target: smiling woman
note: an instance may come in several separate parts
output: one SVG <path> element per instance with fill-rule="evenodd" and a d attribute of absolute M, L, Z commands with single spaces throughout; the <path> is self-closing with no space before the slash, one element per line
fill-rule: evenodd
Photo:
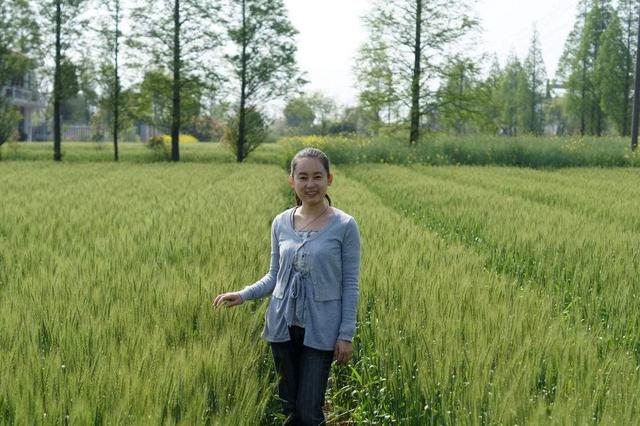
<path fill-rule="evenodd" d="M 289 183 L 295 194 L 296 206 L 279 214 L 272 222 L 272 244 L 270 270 L 261 280 L 239 292 L 219 294 L 214 301 L 214 308 L 224 304 L 228 307 L 239 305 L 245 301 L 271 296 L 265 319 L 265 325 L 262 335 L 271 345 L 275 367 L 280 377 L 279 390 L 283 411 L 296 424 L 315 425 L 324 423 L 323 405 L 332 360 L 345 364 L 350 360 L 353 352 L 352 343 L 356 327 L 356 316 L 359 291 L 360 241 L 358 227 L 353 217 L 331 205 L 331 201 L 326 192 L 333 181 L 327 156 L 319 149 L 306 148 L 296 154 L 292 160 Z"/>

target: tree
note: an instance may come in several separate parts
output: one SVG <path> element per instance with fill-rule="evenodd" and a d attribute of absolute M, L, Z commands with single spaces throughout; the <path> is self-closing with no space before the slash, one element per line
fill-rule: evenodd
<path fill-rule="evenodd" d="M 267 123 L 262 112 L 254 108 L 248 108 L 243 112 L 245 122 L 244 127 L 245 132 L 243 149 L 244 149 L 245 156 L 254 150 L 268 138 L 269 132 Z M 229 119 L 222 138 L 222 142 L 233 153 L 238 156 L 237 150 L 241 147 L 238 143 L 239 137 L 238 133 L 242 127 L 239 122 L 241 109 L 236 109 L 234 114 Z"/>
<path fill-rule="evenodd" d="M 479 113 L 480 101 L 478 97 L 477 84 L 479 70 L 474 62 L 467 58 L 459 57 L 453 58 L 445 68 L 443 74 L 446 79 L 436 94 L 437 98 L 438 114 L 439 119 L 446 129 L 453 129 L 456 134 L 464 134 L 468 129 L 469 125 Z"/>
<path fill-rule="evenodd" d="M 470 9 L 466 1 L 442 0 L 376 0 L 370 19 L 383 28 L 385 36 L 394 47 L 390 52 L 391 60 L 395 67 L 394 71 L 398 76 L 398 84 L 396 92 L 410 111 L 410 129 L 409 142 L 414 145 L 419 139 L 421 116 L 428 112 L 427 103 L 433 96 L 428 84 L 440 75 L 442 65 L 447 56 L 447 50 L 471 29 L 478 24 L 467 14 Z"/>
<path fill-rule="evenodd" d="M 638 11 L 640 7 L 640 1 L 636 0 L 619 0 L 618 5 L 618 14 L 623 35 L 623 40 L 626 48 L 626 52 L 624 68 L 624 80 L 623 91 L 627 96 L 626 100 L 622 106 L 622 122 L 623 130 L 620 135 L 627 136 L 630 134 L 630 126 L 632 86 L 634 75 L 634 64 L 633 60 L 637 53 L 636 42 L 638 38 Z"/>
<path fill-rule="evenodd" d="M 523 94 L 526 98 L 523 107 L 526 111 L 525 122 L 525 130 L 533 134 L 542 135 L 544 128 L 544 115 L 543 104 L 545 95 L 545 91 L 546 72 L 539 40 L 538 30 L 534 28 L 528 55 L 524 63 L 524 69 L 527 79 L 526 89 Z"/>
<path fill-rule="evenodd" d="M 330 123 L 338 117 L 338 109 L 334 100 L 320 92 L 316 91 L 306 96 L 307 101 L 314 113 L 315 117 L 316 132 L 320 133 L 322 135 L 327 135 Z"/>
<path fill-rule="evenodd" d="M 224 56 L 232 69 L 238 95 L 237 144 L 235 151 L 237 161 L 242 162 L 255 146 L 247 143 L 248 126 L 247 111 L 258 111 L 261 105 L 269 101 L 285 96 L 291 91 L 304 83 L 298 72 L 295 60 L 296 45 L 293 38 L 297 32 L 289 21 L 287 11 L 282 0 L 228 0 L 227 7 L 230 18 L 225 23 L 229 40 L 234 51 Z"/>
<path fill-rule="evenodd" d="M 500 127 L 502 132 L 507 135 L 516 136 L 523 128 L 526 115 L 526 111 L 523 106 L 527 99 L 527 75 L 521 63 L 517 57 L 513 56 L 509 58 L 498 84 L 498 96 L 500 104 Z"/>
<path fill-rule="evenodd" d="M 586 112 L 583 106 L 586 102 L 587 86 L 585 79 L 587 72 L 587 58 L 583 56 L 579 57 L 580 46 L 588 13 L 594 0 L 580 0 L 577 7 L 577 14 L 573 28 L 566 41 L 563 53 L 560 59 L 556 76 L 556 80 L 567 89 L 567 110 L 573 118 L 577 118 L 579 130 L 581 134 L 585 134 L 586 118 Z"/>
<path fill-rule="evenodd" d="M 71 62 L 67 51 L 74 47 L 78 49 L 82 38 L 78 36 L 80 29 L 84 28 L 85 23 L 82 18 L 83 6 L 86 0 L 42 0 L 41 9 L 44 20 L 43 28 L 50 28 L 50 44 L 54 46 L 54 55 L 53 62 L 54 66 L 53 79 L 54 161 L 61 161 L 61 107 L 67 91 L 63 80 Z"/>
<path fill-rule="evenodd" d="M 165 132 L 172 127 L 174 122 L 173 87 L 173 79 L 171 74 L 166 70 L 153 69 L 146 72 L 141 83 L 135 87 L 134 95 L 129 96 L 132 110 L 130 114 L 142 121 L 149 123 Z M 191 79 L 190 84 L 182 86 L 180 93 L 181 115 L 180 124 L 188 123 L 200 114 L 202 94 L 206 89 L 204 84 L 195 79 Z"/>
<path fill-rule="evenodd" d="M 310 131 L 313 125 L 315 118 L 315 114 L 312 108 L 309 104 L 304 96 L 299 96 L 289 100 L 286 105 L 283 111 L 286 121 L 287 126 L 295 131 L 306 133 Z"/>
<path fill-rule="evenodd" d="M 393 66 L 391 62 L 390 47 L 383 35 L 384 28 L 379 20 L 366 16 L 364 20 L 370 35 L 368 40 L 364 42 L 358 51 L 354 68 L 356 76 L 356 80 L 359 90 L 359 104 L 370 111 L 374 118 L 373 129 L 374 133 L 378 132 L 385 116 L 387 125 L 391 123 L 392 117 L 397 115 L 397 109 L 398 97 L 396 93 L 396 84 Z"/>
<path fill-rule="evenodd" d="M 571 63 L 571 73 L 567 82 L 568 109 L 571 113 L 580 117 L 580 134 L 590 133 L 600 136 L 604 130 L 605 118 L 600 102 L 601 95 L 594 78 L 595 63 L 601 46 L 601 38 L 609 23 L 612 15 L 612 8 L 607 0 L 595 0 L 586 16 L 582 33 L 580 37 L 580 43 Z"/>
<path fill-rule="evenodd" d="M 478 126 L 480 131 L 492 134 L 496 134 L 500 127 L 501 103 L 499 90 L 503 71 L 501 69 L 497 57 L 494 56 L 490 66 L 488 74 L 485 80 L 479 83 L 476 91 L 479 104 L 479 108 L 480 114 L 476 117 Z"/>
<path fill-rule="evenodd" d="M 118 161 L 119 157 L 118 144 L 118 137 L 120 132 L 124 127 L 121 119 L 124 107 L 123 102 L 120 67 L 121 63 L 121 54 L 123 35 L 122 29 L 123 11 L 121 0 L 101 0 L 100 4 L 107 14 L 99 24 L 98 33 L 100 41 L 100 49 L 103 53 L 99 68 L 100 82 L 102 86 L 101 106 L 109 110 L 107 120 L 111 125 L 114 150 L 114 161 Z"/>
<path fill-rule="evenodd" d="M 219 5 L 215 0 L 145 0 L 144 5 L 133 10 L 132 18 L 138 24 L 137 29 L 129 40 L 129 45 L 138 49 L 139 53 L 148 55 L 153 68 L 171 73 L 171 161 L 179 161 L 179 136 L 183 117 L 182 106 L 182 97 L 185 91 L 193 90 L 193 86 L 201 88 L 203 84 L 213 91 L 219 81 L 219 76 L 212 64 L 216 57 L 216 48 L 220 42 L 219 34 L 215 29 L 217 24 Z"/>
<path fill-rule="evenodd" d="M 628 111 L 629 95 L 627 84 L 627 71 L 626 66 L 628 54 L 624 41 L 619 19 L 615 14 L 601 38 L 601 45 L 594 68 L 594 81 L 600 95 L 600 108 L 615 124 L 619 134 L 626 135 L 628 123 L 627 115 Z"/>

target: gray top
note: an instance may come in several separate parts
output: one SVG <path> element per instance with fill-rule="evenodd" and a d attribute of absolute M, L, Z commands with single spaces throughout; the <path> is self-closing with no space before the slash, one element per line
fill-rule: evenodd
<path fill-rule="evenodd" d="M 308 307 L 307 296 L 311 291 L 311 280 L 309 278 L 308 252 L 304 246 L 296 254 L 293 263 L 292 283 L 288 284 L 291 290 L 291 313 L 287 312 L 284 316 L 290 315 L 292 318 L 292 324 L 304 328 L 304 322 L 305 312 L 308 312 Z M 295 231 L 301 238 L 306 239 L 318 231 L 316 230 L 310 230 L 306 231 Z"/>
<path fill-rule="evenodd" d="M 327 224 L 316 232 L 300 233 L 293 228 L 292 216 L 294 207 L 281 213 L 273 220 L 271 230 L 272 243 L 270 269 L 262 279 L 239 292 L 243 300 L 257 299 L 271 295 L 265 318 L 265 325 L 262 336 L 269 342 L 282 342 L 290 340 L 288 327 L 301 320 L 305 328 L 304 345 L 321 350 L 333 350 L 337 339 L 352 341 L 355 330 L 359 288 L 360 244 L 358 225 L 353 217 L 335 208 Z"/>

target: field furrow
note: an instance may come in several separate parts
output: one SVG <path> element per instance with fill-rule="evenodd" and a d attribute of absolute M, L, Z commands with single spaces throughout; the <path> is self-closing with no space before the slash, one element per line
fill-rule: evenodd
<path fill-rule="evenodd" d="M 563 208 L 575 213 L 587 215 L 599 223 L 616 223 L 621 225 L 623 232 L 640 232 L 640 218 L 633 213 L 637 207 L 637 200 L 640 195 L 640 189 L 637 184 L 639 175 L 634 176 L 621 172 L 617 174 L 609 172 L 610 176 L 609 180 L 599 176 L 599 181 L 593 182 L 590 171 L 584 171 L 581 175 L 573 176 L 554 172 L 496 167 L 468 168 L 434 167 L 418 167 L 411 168 L 424 175 L 490 190 L 498 191 L 508 196 L 518 196 L 524 199 L 545 204 L 552 207 Z"/>
<path fill-rule="evenodd" d="M 336 204 L 358 217 L 363 240 L 360 315 L 356 372 L 336 385 L 340 391 L 332 398 L 343 403 L 344 410 L 351 409 L 355 421 L 383 422 L 385 414 L 404 424 L 554 424 L 602 422 L 621 424 L 639 414 L 628 403 L 639 399 L 637 363 L 632 354 L 615 351 L 604 354 L 597 336 L 557 314 L 553 295 L 538 286 L 519 287 L 509 275 L 498 275 L 486 268 L 484 256 L 462 243 L 446 240 L 390 205 L 387 198 L 376 193 L 374 176 L 359 169 L 349 171 L 349 176 L 358 175 L 358 181 L 338 175 L 332 191 Z M 602 392 L 606 387 L 614 397 L 606 397 Z M 387 167 L 380 172 L 390 178 Z"/>
<path fill-rule="evenodd" d="M 626 233 L 610 224 L 600 224 L 582 215 L 467 184 L 423 175 L 415 170 L 393 166 L 385 167 L 360 166 L 348 169 L 347 174 L 363 182 L 387 204 L 447 239 L 461 242 L 483 256 L 487 267 L 517 280 L 520 286 L 534 285 L 544 289 L 554 297 L 557 312 L 590 330 L 603 339 L 603 351 L 617 348 L 634 352 L 640 358 L 640 320 L 637 315 L 640 305 L 638 276 L 640 276 L 640 235 L 633 233 Z"/>
<path fill-rule="evenodd" d="M 261 277 L 268 268 L 270 219 L 286 205 L 281 183 L 283 171 L 275 166 L 170 165 L 117 167 L 112 165 L 50 166 L 37 170 L 24 163 L 1 168 L 2 180 L 12 182 L 0 210 L 2 216 L 0 247 L 0 366 L 0 409 L 18 424 L 41 422 L 83 424 L 104 422 L 118 424 L 180 423 L 256 424 L 267 414 L 272 395 L 271 360 L 259 336 L 262 320 L 261 304 L 248 305 L 246 309 L 211 311 L 210 302 L 218 292 L 233 290 Z"/>

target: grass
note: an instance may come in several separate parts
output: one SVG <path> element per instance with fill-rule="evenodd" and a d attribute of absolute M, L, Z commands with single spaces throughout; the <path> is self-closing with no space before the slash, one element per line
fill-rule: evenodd
<path fill-rule="evenodd" d="M 507 168 L 413 168 L 368 165 L 343 168 L 332 193 L 337 203 L 345 203 L 362 224 L 364 265 L 357 359 L 350 379 L 340 380 L 335 404 L 361 423 L 380 423 L 390 419 L 405 424 L 623 424 L 636 422 L 640 400 L 637 314 L 638 303 L 635 292 L 638 263 L 611 263 L 609 259 L 625 257 L 631 238 L 617 233 L 607 236 L 609 229 L 578 228 L 595 220 L 579 214 L 565 218 L 576 221 L 576 225 L 551 229 L 556 219 L 550 212 L 531 211 L 531 204 L 478 190 L 472 178 L 492 180 L 499 187 L 501 180 L 489 176 L 505 177 L 526 172 Z M 535 263 L 541 273 L 523 281 L 511 256 L 519 256 L 525 265 Z M 582 170 L 560 175 L 577 185 L 600 175 L 598 170 Z M 596 269 L 608 276 L 608 286 L 590 295 L 588 287 Z M 564 280 L 566 268 L 593 263 L 577 281 Z M 582 249 L 554 263 L 558 245 Z M 625 181 L 628 172 L 608 172 L 610 187 Z M 469 182 L 464 186 L 451 179 L 434 178 L 431 174 L 468 177 Z M 554 181 L 557 173 L 528 171 L 540 180 Z M 528 249 L 545 258 L 525 258 Z M 536 214 L 538 221 L 513 221 L 514 217 L 527 219 Z M 584 239 L 599 240 L 599 244 L 583 245 Z M 607 258 L 597 259 L 604 248 L 610 253 Z M 565 294 L 574 294 L 571 304 L 565 303 Z M 593 204 L 597 204 L 597 192 L 592 192 Z M 617 334 L 626 326 L 626 335 Z"/>
<path fill-rule="evenodd" d="M 459 137 L 433 134 L 427 134 L 419 144 L 410 146 L 397 136 L 369 138 L 361 137 L 290 137 L 279 142 L 283 147 L 288 160 L 300 149 L 306 146 L 315 146 L 325 151 L 335 164 L 356 164 L 379 163 L 406 165 L 418 164 L 431 165 L 496 165 L 533 168 L 600 167 L 637 167 L 640 163 L 640 154 L 630 151 L 628 142 L 625 138 L 565 137 L 544 138 L 525 136 L 512 138 L 480 135 Z"/>
<path fill-rule="evenodd" d="M 285 204 L 279 182 L 282 172 L 274 166 L 191 165 L 58 164 L 13 162 L 2 164 L 3 198 L 0 209 L 0 308 L 3 313 L 0 324 L 0 424 L 50 423 L 174 423 L 257 424 L 267 416 L 271 392 L 270 359 L 258 336 L 262 322 L 259 303 L 240 310 L 213 312 L 209 306 L 214 294 L 242 286 L 261 274 L 269 252 L 268 239 L 255 236 L 269 233 L 271 219 Z"/>
<path fill-rule="evenodd" d="M 83 162 L 114 162 L 113 144 L 106 142 L 63 142 L 61 146 L 63 161 L 76 163 Z M 232 163 L 236 161 L 234 156 L 219 143 L 196 143 L 180 145 L 180 161 L 190 163 Z M 0 146 L 0 158 L 12 161 L 42 161 L 53 160 L 53 142 L 33 142 L 31 143 L 10 143 Z M 152 150 L 141 143 L 125 142 L 119 144 L 119 161 L 126 163 L 159 163 L 166 162 L 165 153 Z M 280 149 L 274 144 L 263 144 L 247 158 L 248 163 L 271 164 L 280 164 Z"/>
<path fill-rule="evenodd" d="M 246 158 L 249 163 L 276 164 L 287 168 L 294 154 L 304 147 L 313 146 L 321 149 L 327 153 L 333 164 L 340 165 L 368 164 L 429 165 L 495 165 L 544 169 L 583 167 L 640 167 L 640 154 L 630 151 L 627 139 L 616 137 L 562 137 L 544 138 L 525 136 L 511 138 L 481 135 L 458 137 L 435 134 L 427 134 L 417 146 L 409 146 L 396 136 L 381 136 L 374 138 L 347 136 L 310 136 L 285 138 L 276 143 L 263 144 Z M 64 142 L 62 146 L 63 162 L 113 162 L 113 146 L 106 142 Z M 235 157 L 219 143 L 195 143 L 180 145 L 180 161 L 202 163 L 235 163 Z M 53 160 L 53 143 L 11 143 L 0 146 L 0 158 L 7 160 Z M 145 163 L 166 161 L 168 153 L 164 150 L 151 150 L 143 144 L 130 142 L 119 144 L 120 162 Z"/>
<path fill-rule="evenodd" d="M 334 366 L 328 393 L 329 424 L 349 422 L 360 424 L 635 424 L 640 413 L 640 335 L 638 289 L 640 262 L 638 224 L 638 171 L 634 168 L 592 168 L 541 170 L 504 167 L 432 167 L 420 165 L 341 164 L 334 169 L 335 180 L 329 191 L 334 204 L 357 218 L 362 238 L 361 292 L 354 358 L 349 366 Z M 270 220 L 291 203 L 279 146 L 255 156 L 273 164 L 236 164 L 221 157 L 217 146 L 203 145 L 190 162 L 178 163 L 91 162 L 90 147 L 67 145 L 90 150 L 67 155 L 67 161 L 3 161 L 0 165 L 2 196 L 0 214 L 0 424 L 64 423 L 189 424 L 278 424 L 273 368 L 266 344 L 260 338 L 266 301 L 251 302 L 233 310 L 211 311 L 210 300 L 220 292 L 240 288 L 259 279 L 268 268 Z"/>

